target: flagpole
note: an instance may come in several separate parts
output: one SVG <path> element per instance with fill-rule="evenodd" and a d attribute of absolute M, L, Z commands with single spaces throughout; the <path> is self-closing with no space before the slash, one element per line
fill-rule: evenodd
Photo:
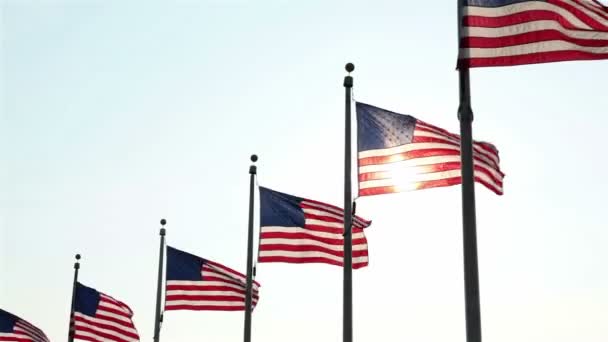
<path fill-rule="evenodd" d="M 253 281 L 252 277 L 253 259 L 253 237 L 254 201 L 254 192 L 255 178 L 257 173 L 257 169 L 255 165 L 251 165 L 249 169 L 250 179 L 249 215 L 248 229 L 247 252 L 246 281 L 245 313 L 244 324 L 244 342 L 251 342 L 251 324 L 252 302 L 252 289 Z M 259 159 L 255 154 L 250 156 L 250 160 L 254 163 Z"/>
<path fill-rule="evenodd" d="M 459 87 L 460 101 L 458 111 L 458 116 L 460 123 L 461 145 L 462 208 L 463 236 L 464 274 L 465 298 L 466 326 L 467 342 L 482 342 L 481 329 L 480 300 L 477 247 L 475 199 L 472 127 L 473 115 L 470 96 L 470 83 L 469 68 L 464 65 L 459 65 Z M 463 37 L 463 11 L 467 0 L 458 0 L 458 35 L 459 56 L 461 48 L 461 37 Z"/>
<path fill-rule="evenodd" d="M 80 266 L 79 261 L 81 258 L 81 254 L 76 254 L 75 257 L 76 261 L 74 264 L 74 272 L 73 287 L 71 304 L 70 315 L 69 327 L 68 338 L 68 342 L 73 342 L 74 340 L 73 323 L 73 319 L 75 307 L 76 288 L 78 280 L 78 275 Z"/>
<path fill-rule="evenodd" d="M 164 227 L 166 223 L 166 219 L 161 219 L 160 224 L 161 224 L 160 235 L 159 262 L 157 287 L 156 306 L 154 329 L 154 333 L 153 342 L 159 342 L 160 336 L 160 330 L 162 319 L 161 307 L 162 295 L 163 273 L 165 244 L 165 240 L 166 230 Z"/>
<path fill-rule="evenodd" d="M 352 314 L 352 237 L 351 233 L 352 217 L 352 196 L 351 171 L 351 98 L 353 83 L 353 79 L 350 74 L 355 68 L 352 63 L 347 63 L 345 68 L 349 75 L 344 78 L 345 96 L 345 151 L 344 184 L 344 237 L 343 288 L 343 342 L 353 342 Z"/>

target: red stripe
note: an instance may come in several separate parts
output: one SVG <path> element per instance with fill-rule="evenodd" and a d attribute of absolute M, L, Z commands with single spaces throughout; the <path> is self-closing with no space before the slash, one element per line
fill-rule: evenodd
<path fill-rule="evenodd" d="M 460 155 L 460 151 L 456 150 L 448 149 L 425 149 L 419 150 L 407 151 L 387 156 L 363 157 L 359 159 L 359 166 L 364 166 L 373 165 L 384 164 L 402 161 L 411 159 L 427 157 L 449 155 Z"/>
<path fill-rule="evenodd" d="M 430 149 L 428 150 L 419 150 L 409 151 L 387 156 L 369 157 L 359 159 L 360 163 L 360 166 L 376 165 L 389 164 L 419 158 L 437 156 L 460 156 L 460 151 L 441 149 Z M 493 169 L 502 174 L 502 173 L 498 168 L 488 165 L 487 161 L 481 158 L 476 154 L 474 153 L 473 157 L 475 161 L 485 165 L 489 168 Z M 447 162 L 439 162 L 431 165 L 442 164 Z M 412 168 L 418 167 L 422 167 L 423 165 L 419 166 L 412 166 Z"/>
<path fill-rule="evenodd" d="M 245 298 L 243 297 L 236 296 L 220 295 L 166 295 L 166 301 L 176 301 L 181 300 L 194 301 L 199 300 L 203 301 L 232 302 L 243 302 L 244 304 Z"/>
<path fill-rule="evenodd" d="M 463 47 L 472 48 L 496 48 L 521 45 L 539 42 L 558 40 L 572 43 L 580 46 L 591 47 L 603 47 L 608 46 L 608 40 L 584 39 L 573 38 L 557 30 L 540 30 L 531 32 L 508 36 L 490 38 L 482 37 L 469 37 L 463 39 Z"/>
<path fill-rule="evenodd" d="M 275 244 L 265 244 L 260 246 L 259 251 L 278 251 L 301 252 L 321 252 L 339 257 L 343 257 L 344 254 L 343 251 L 336 251 L 324 248 L 320 246 L 310 245 L 297 245 Z M 352 252 L 353 257 L 358 256 L 368 256 L 368 250 L 366 249 L 364 250 L 357 250 Z M 359 244 L 354 241 L 353 240 L 353 245 Z"/>
<path fill-rule="evenodd" d="M 49 340 L 44 333 L 39 329 L 28 323 L 26 321 L 20 320 L 15 324 L 14 329 L 15 334 L 22 334 L 27 336 L 33 341 L 41 341 L 45 342 Z"/>
<path fill-rule="evenodd" d="M 86 327 L 78 326 L 76 328 L 76 333 L 74 334 L 78 334 L 78 332 L 87 332 L 97 336 L 98 337 L 100 337 L 100 340 L 105 341 L 110 340 L 108 341 L 125 342 L 129 342 L 129 340 L 126 340 L 113 335 L 109 334 Z"/>
<path fill-rule="evenodd" d="M 123 330 L 123 329 L 111 325 L 93 321 L 89 318 L 79 316 L 75 316 L 75 320 L 78 322 L 83 322 L 90 325 L 101 329 L 110 330 L 129 337 L 137 339 L 139 338 L 138 334 Z M 132 324 L 127 324 L 124 322 L 120 322 L 119 324 L 126 328 L 136 329 Z M 108 321 L 107 317 L 95 317 L 95 318 Z M 81 330 L 82 327 L 76 326 L 76 330 Z"/>
<path fill-rule="evenodd" d="M 125 326 L 127 326 L 125 322 L 125 321 L 118 319 L 114 317 L 103 315 L 105 314 L 100 314 L 99 311 L 98 311 L 95 316 L 95 318 L 101 319 L 109 321 Z M 126 317 L 128 318 L 130 322 L 130 318 Z M 131 322 L 131 327 L 133 326 Z"/>
<path fill-rule="evenodd" d="M 604 19 L 608 21 L 608 12 L 605 8 L 603 10 L 589 3 L 589 1 L 573 0 L 573 1 Z"/>
<path fill-rule="evenodd" d="M 491 144 L 485 143 L 474 142 L 473 149 L 474 147 L 474 153 L 480 156 L 487 158 L 490 163 L 498 167 L 497 161 L 499 160 L 497 149 L 496 151 Z M 412 143 L 439 143 L 448 144 L 458 148 L 460 148 L 460 141 L 459 138 L 457 142 L 452 139 L 448 138 L 441 138 L 422 136 L 416 136 L 416 134 L 412 140 Z"/>
<path fill-rule="evenodd" d="M 98 342 L 102 340 L 99 337 L 99 339 L 92 337 L 83 335 L 75 334 L 74 337 L 74 339 L 90 341 L 94 342 Z"/>
<path fill-rule="evenodd" d="M 427 165 L 421 167 L 416 167 L 417 172 L 419 170 L 421 171 L 416 174 L 427 174 L 446 171 L 460 170 L 461 166 L 461 162 L 447 162 L 439 164 Z M 393 172 L 387 171 L 383 171 L 381 172 L 371 172 L 359 174 L 359 181 L 361 182 L 366 181 L 388 179 L 392 179 L 394 175 Z M 485 174 L 488 177 L 492 179 L 492 181 L 502 187 L 502 179 L 496 177 L 486 168 L 482 166 L 474 165 L 474 171 L 476 172 Z"/>
<path fill-rule="evenodd" d="M 312 231 L 328 233 L 333 234 L 343 234 L 344 229 L 342 228 L 337 228 L 322 226 L 314 224 L 306 223 L 304 229 L 308 229 Z"/>
<path fill-rule="evenodd" d="M 499 169 L 497 152 L 491 152 L 488 154 L 478 143 L 473 145 L 474 156 L 477 160 L 483 163 L 488 165 L 489 167 Z M 448 149 L 450 151 L 458 151 L 449 155 L 460 155 L 460 145 L 455 143 L 443 140 L 436 138 L 419 136 L 414 138 L 411 143 L 442 143 L 451 145 L 458 148 L 458 150 L 454 150 Z M 389 162 L 395 162 L 395 156 L 400 155 L 397 153 L 392 155 L 384 156 Z M 421 152 L 426 149 L 420 149 Z M 403 153 L 408 153 L 406 152 L 400 152 Z"/>
<path fill-rule="evenodd" d="M 343 215 L 343 208 L 337 207 L 337 206 L 322 202 L 308 199 L 304 199 L 304 201 L 300 203 L 301 208 L 306 208 L 322 210 L 324 210 L 307 204 L 305 203 L 307 202 L 314 203 L 322 206 L 326 206 L 331 208 L 336 211 L 336 214 L 344 216 Z M 367 220 L 359 216 L 355 216 L 356 218 L 366 224 L 371 224 L 371 220 Z"/>
<path fill-rule="evenodd" d="M 167 305 L 164 310 L 181 310 L 204 311 L 243 311 L 245 306 L 222 306 L 200 305 Z"/>
<path fill-rule="evenodd" d="M 123 317 L 127 319 L 131 319 L 132 315 L 128 314 L 123 311 L 107 307 L 105 307 L 99 306 L 96 315 L 96 317 L 99 317 L 99 310 L 110 313 Z"/>
<path fill-rule="evenodd" d="M 315 214 L 307 213 L 305 212 L 304 214 L 305 218 L 309 219 L 313 219 L 322 221 L 330 223 L 338 223 L 343 224 L 343 219 L 341 218 L 335 218 L 327 216 L 323 216 Z"/>
<path fill-rule="evenodd" d="M 605 5 L 601 2 L 597 0 L 589 0 L 593 3 L 598 7 L 604 9 L 606 11 L 608 11 L 608 6 Z"/>
<path fill-rule="evenodd" d="M 235 275 L 237 275 L 243 278 L 244 279 L 246 279 L 246 275 L 243 274 L 232 269 L 228 267 L 212 261 L 207 260 L 207 264 L 229 272 L 225 274 L 230 277 L 235 278 Z M 255 281 L 253 282 L 257 284 L 256 285 L 260 286 L 260 284 Z M 230 272 L 233 273 L 235 274 L 230 274 Z"/>
<path fill-rule="evenodd" d="M 439 180 L 421 182 L 417 183 L 414 190 L 419 190 L 440 187 L 445 187 L 450 186 L 457 185 L 461 184 L 461 177 L 455 177 Z M 383 186 L 381 187 L 377 187 L 362 189 L 359 190 L 359 196 L 369 196 L 387 194 L 396 193 L 400 192 L 398 187 L 392 186 Z M 481 184 L 498 195 L 503 195 L 502 190 L 497 188 L 496 187 L 477 177 L 474 177 L 475 182 L 477 182 Z"/>
<path fill-rule="evenodd" d="M 286 228 L 303 228 L 311 231 L 322 232 L 331 234 L 340 235 L 340 237 L 343 233 L 343 228 L 335 228 L 316 225 L 310 224 L 305 224 L 305 227 L 283 227 Z M 355 226 L 353 227 L 352 228 L 353 232 L 363 232 L 363 229 L 359 227 Z M 267 227 L 261 227 L 261 232 L 262 234 L 269 233 L 267 230 L 266 233 L 263 229 Z"/>
<path fill-rule="evenodd" d="M 103 294 L 101 294 L 100 306 L 106 303 L 117 306 L 123 309 L 122 315 L 129 318 L 133 316 L 133 312 L 128 305 L 107 295 Z"/>
<path fill-rule="evenodd" d="M 499 159 L 499 154 L 497 148 L 492 144 L 487 142 L 479 141 L 475 141 L 474 143 L 474 147 L 478 147 L 494 156 L 498 161 Z"/>
<path fill-rule="evenodd" d="M 22 332 L 27 335 L 35 341 L 48 341 L 48 339 L 44 333 L 39 329 L 28 323 L 24 321 L 20 321 L 15 324 L 14 330 L 17 331 Z"/>
<path fill-rule="evenodd" d="M 569 61 L 582 60 L 597 60 L 608 59 L 608 53 L 597 54 L 579 51 L 568 50 L 566 51 L 544 52 L 523 55 L 496 57 L 472 58 L 459 60 L 459 68 L 464 67 L 484 67 L 507 66 L 530 64 Z"/>
<path fill-rule="evenodd" d="M 202 276 L 203 280 L 218 281 L 243 287 L 246 285 L 246 279 L 240 279 L 218 270 L 214 268 L 203 267 L 202 272 Z"/>
<path fill-rule="evenodd" d="M 607 30 L 608 28 L 607 26 L 588 15 L 584 11 L 577 7 L 572 5 L 568 4 L 561 0 L 548 0 L 548 3 L 553 4 L 557 6 L 565 9 L 574 15 L 579 19 L 594 29 L 601 30 Z"/>
<path fill-rule="evenodd" d="M 270 262 L 291 263 L 295 264 L 314 263 L 322 263 L 334 265 L 343 267 L 343 262 L 325 258 L 319 257 L 296 258 L 292 257 L 278 256 L 270 256 L 268 257 L 260 257 L 258 262 Z M 357 263 L 353 262 L 353 269 L 358 269 L 367 266 L 369 262 L 359 262 Z"/>
<path fill-rule="evenodd" d="M 559 14 L 548 10 L 531 10 L 497 17 L 489 17 L 472 15 L 468 15 L 463 18 L 464 26 L 475 27 L 500 28 L 501 27 L 516 25 L 535 21 L 546 20 L 559 22 L 564 28 L 578 30 L 582 28 L 573 24 Z"/>
<path fill-rule="evenodd" d="M 315 206 L 309 205 L 305 202 L 307 202 L 319 205 L 325 207 L 333 209 L 336 213 L 343 212 L 343 209 L 337 206 L 330 204 L 314 200 L 306 199 L 300 203 L 301 208 L 306 208 L 324 210 L 331 212 L 330 210 L 326 209 L 321 209 Z"/>
<path fill-rule="evenodd" d="M 211 275 L 205 274 L 203 274 L 203 280 L 201 281 L 215 281 L 222 282 L 228 284 L 230 284 L 244 288 L 245 288 L 246 284 L 246 283 L 238 281 L 232 280 L 226 280 L 226 279 Z"/>
<path fill-rule="evenodd" d="M 417 131 L 421 131 L 436 134 L 444 137 L 449 140 L 458 142 L 459 143 L 461 139 L 459 135 L 451 133 L 446 130 L 432 125 L 420 120 L 416 119 L 417 122 L 415 127 L 414 134 L 416 136 Z"/>
<path fill-rule="evenodd" d="M 202 285 L 195 286 L 189 285 L 167 285 L 166 288 L 169 291 L 228 291 L 243 294 L 243 296 L 246 292 L 245 288 L 240 289 L 236 289 L 228 286 Z"/>
<path fill-rule="evenodd" d="M 303 232 L 297 232 L 292 233 L 286 232 L 264 232 L 260 234 L 261 240 L 268 239 L 286 239 L 295 240 L 304 239 L 308 239 L 321 242 L 326 244 L 335 245 L 343 245 L 343 240 L 342 233 L 336 234 L 336 238 L 329 238 L 316 236 Z"/>
<path fill-rule="evenodd" d="M 0 341 L 4 341 L 21 342 L 32 342 L 33 340 L 29 338 L 7 337 L 0 337 Z"/>
<path fill-rule="evenodd" d="M 455 142 L 453 139 L 445 137 L 440 138 L 436 137 L 420 136 L 414 136 L 414 137 L 411 142 L 412 143 L 437 143 L 453 145 L 453 146 L 458 147 L 460 146 L 460 142 Z"/>
<path fill-rule="evenodd" d="M 339 216 L 344 216 L 344 212 L 343 209 L 333 206 L 333 205 L 321 202 L 305 199 L 306 200 L 300 203 L 300 207 L 303 209 L 310 209 L 322 211 Z M 367 220 L 355 215 L 355 220 L 359 221 L 359 225 L 363 228 L 371 225 L 371 220 Z M 310 205 L 308 205 L 304 202 L 310 202 L 325 206 L 329 206 L 336 210 L 336 212 L 327 210 Z M 326 220 L 324 215 L 322 220 Z M 344 222 L 341 219 L 340 223 Z M 304 215 L 309 215 L 308 213 Z"/>

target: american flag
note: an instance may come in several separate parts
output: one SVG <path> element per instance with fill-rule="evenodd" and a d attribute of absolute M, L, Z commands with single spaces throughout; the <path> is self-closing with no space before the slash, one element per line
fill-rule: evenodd
<path fill-rule="evenodd" d="M 260 237 L 258 262 L 311 263 L 325 263 L 339 266 L 343 266 L 344 251 L 343 246 L 344 223 L 343 218 L 344 212 L 341 208 L 325 203 L 298 197 L 260 187 L 260 208 L 261 212 L 260 223 Z M 368 265 L 368 245 L 363 229 L 369 226 L 371 222 L 355 215 L 353 220 L 352 235 L 353 250 L 352 255 L 352 264 L 355 269 L 363 267 Z"/>
<path fill-rule="evenodd" d="M 564 61 L 608 59 L 608 8 L 595 0 L 464 0 L 461 36 L 461 48 L 459 54 L 459 66 L 466 67 L 510 66 L 515 65 Z"/>
<path fill-rule="evenodd" d="M 166 289 L 166 297 L 165 310 L 193 310 L 216 311 L 243 311 L 245 307 L 246 283 L 246 276 L 230 268 L 213 261 L 207 260 L 180 250 L 167 246 Z M 259 299 L 259 283 L 253 280 L 252 291 L 252 306 L 255 307 Z"/>
<path fill-rule="evenodd" d="M 128 342 L 139 341 L 139 336 L 132 320 L 133 314 L 131 310 L 126 304 L 96 290 L 81 284 L 77 282 L 74 309 L 73 331 L 75 340 L 83 340 L 97 342 Z"/>
<path fill-rule="evenodd" d="M 445 130 L 422 121 L 408 115 L 403 115 L 362 103 L 357 103 L 358 153 L 359 196 L 367 196 L 461 184 L 460 137 Z M 500 169 L 498 151 L 493 145 L 485 142 L 474 142 L 474 180 L 499 195 L 503 194 L 503 174 Z"/>
<path fill-rule="evenodd" d="M 49 342 L 49 340 L 45 334 L 41 330 L 30 323 L 4 310 L 0 309 L 0 341 L 21 342 Z"/>

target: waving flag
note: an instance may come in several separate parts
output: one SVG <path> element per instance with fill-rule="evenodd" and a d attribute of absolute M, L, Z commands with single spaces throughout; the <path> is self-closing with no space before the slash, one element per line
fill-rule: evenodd
<path fill-rule="evenodd" d="M 459 61 L 461 67 L 505 66 L 563 61 L 608 59 L 608 8 L 595 0 L 465 0 L 462 22 L 461 46 Z"/>
<path fill-rule="evenodd" d="M 127 305 L 113 298 L 94 289 L 81 284 L 77 282 L 76 289 L 74 315 L 74 338 L 78 340 L 83 340 L 97 342 L 130 342 L 139 341 L 139 336 L 132 320 L 133 313 Z"/>
<path fill-rule="evenodd" d="M 367 196 L 454 185 L 461 183 L 460 137 L 445 130 L 422 121 L 408 115 L 403 115 L 362 103 L 357 103 L 358 150 L 359 196 Z M 493 145 L 485 142 L 474 142 L 474 180 L 499 195 L 503 194 L 503 174 L 500 169 L 498 151 Z"/>
<path fill-rule="evenodd" d="M 259 262 L 310 263 L 325 263 L 334 265 L 343 266 L 344 251 L 343 244 L 344 223 L 343 218 L 343 209 L 326 203 L 306 199 L 260 187 L 260 207 L 261 211 L 260 224 Z M 357 269 L 368 265 L 368 250 L 367 241 L 362 229 L 369 226 L 372 222 L 356 216 L 353 220 L 352 234 L 353 252 L 353 268 Z"/>
<path fill-rule="evenodd" d="M 0 341 L 23 342 L 49 342 L 49 340 L 42 331 L 30 323 L 10 313 L 0 309 Z"/>
<path fill-rule="evenodd" d="M 245 310 L 246 276 L 232 269 L 218 263 L 167 246 L 166 287 L 166 299 L 165 310 L 194 310 L 217 311 L 241 311 Z M 253 308 L 258 303 L 260 283 L 253 281 L 252 298 Z"/>

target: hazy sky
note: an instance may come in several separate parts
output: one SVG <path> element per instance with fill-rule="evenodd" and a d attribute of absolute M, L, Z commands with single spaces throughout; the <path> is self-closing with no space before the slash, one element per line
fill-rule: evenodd
<path fill-rule="evenodd" d="M 44 330 L 53 341 L 66 340 L 75 252 L 83 254 L 80 281 L 130 304 L 142 341 L 150 341 L 153 334 L 159 219 L 167 218 L 168 244 L 241 270 L 245 269 L 249 154 L 258 153 L 259 184 L 281 191 L 340 205 L 342 201 L 343 151 L 344 63 L 354 62 L 355 100 L 408 114 L 457 133 L 456 4 L 427 1 L 177 1 L 171 2 L 97 1 L 1 1 L 0 240 L 0 307 L 24 317 Z M 606 151 L 608 60 L 472 70 L 474 138 L 493 142 L 500 150 L 505 196 L 497 196 L 481 186 L 476 187 L 483 340 L 495 342 L 604 342 L 608 340 L 608 230 L 605 195 L 608 191 Z M 368 231 L 370 266 L 354 272 L 354 335 L 356 341 L 465 341 L 460 186 L 359 199 L 358 214 L 374 221 Z M 328 265 L 261 264 L 258 269 L 262 297 L 253 315 L 253 340 L 259 342 L 342 341 L 342 269 Z M 161 342 L 242 341 L 242 312 L 183 312 L 166 313 Z"/>

